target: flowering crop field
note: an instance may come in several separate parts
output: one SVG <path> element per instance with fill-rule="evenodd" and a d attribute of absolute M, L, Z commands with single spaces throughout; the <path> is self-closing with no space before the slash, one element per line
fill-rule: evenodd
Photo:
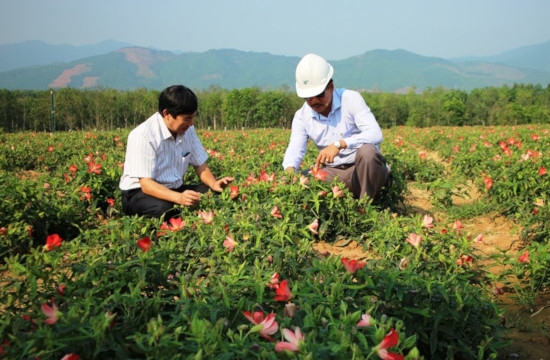
<path fill-rule="evenodd" d="M 12 359 L 104 358 L 191 359 L 301 358 L 314 359 L 491 359 L 507 346 L 505 318 L 498 299 L 506 294 L 527 309 L 549 285 L 549 252 L 550 125 L 531 125 L 511 127 L 410 128 L 400 127 L 384 130 L 383 152 L 391 164 L 395 183 L 376 200 L 355 200 L 340 184 L 287 174 L 280 168 L 290 131 L 266 128 L 243 131 L 197 131 L 210 157 L 209 164 L 216 176 L 235 176 L 234 185 L 218 195 L 205 194 L 197 207 L 181 208 L 181 217 L 167 221 L 124 216 L 121 212 L 119 185 L 128 130 L 117 132 L 26 133 L 0 134 L 0 259 L 0 357 Z M 516 251 L 479 252 L 484 235 L 466 232 L 462 222 L 488 213 L 507 217 L 520 229 L 521 243 Z M 446 219 L 411 211 L 404 200 L 412 185 L 428 190 L 434 209 L 445 209 Z M 363 257 L 346 257 L 313 248 L 320 242 L 332 244 L 353 241 L 361 246 Z M 459 207 L 454 200 L 469 188 L 477 188 L 479 199 Z M 314 163 L 315 152 L 311 146 L 302 165 L 307 168 Z M 188 174 L 185 181 L 197 182 L 196 175 Z M 436 153 L 439 161 L 425 155 Z"/>

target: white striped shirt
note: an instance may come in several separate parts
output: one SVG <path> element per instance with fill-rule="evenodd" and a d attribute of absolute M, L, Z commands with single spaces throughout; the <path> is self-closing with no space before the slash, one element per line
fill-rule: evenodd
<path fill-rule="evenodd" d="M 157 112 L 130 132 L 127 143 L 126 155 L 123 174 L 120 180 L 119 186 L 121 190 L 128 190 L 140 187 L 139 178 L 151 178 L 157 182 L 171 189 L 175 189 L 183 185 L 183 177 L 190 165 L 199 166 L 205 163 L 208 157 L 195 131 L 194 126 L 189 127 L 184 135 L 178 135 L 175 140 L 165 123 L 161 115 Z"/>

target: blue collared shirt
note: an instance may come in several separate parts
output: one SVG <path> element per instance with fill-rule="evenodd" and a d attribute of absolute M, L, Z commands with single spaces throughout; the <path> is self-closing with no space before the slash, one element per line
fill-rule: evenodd
<path fill-rule="evenodd" d="M 292 129 L 289 144 L 283 160 L 283 168 L 294 167 L 297 171 L 306 153 L 307 142 L 310 138 L 319 150 L 339 140 L 344 140 L 347 145 L 347 149 L 342 149 L 329 166 L 337 166 L 355 163 L 355 153 L 360 146 L 367 143 L 373 144 L 380 151 L 379 145 L 383 140 L 382 131 L 373 114 L 358 91 L 340 88 L 333 91 L 332 107 L 328 118 L 314 111 L 306 102 L 295 114 L 292 123 Z"/>

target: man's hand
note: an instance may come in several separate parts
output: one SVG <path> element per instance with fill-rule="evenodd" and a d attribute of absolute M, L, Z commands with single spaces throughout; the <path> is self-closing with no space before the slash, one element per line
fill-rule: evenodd
<path fill-rule="evenodd" d="M 220 192 L 221 192 L 235 179 L 232 177 L 225 177 L 215 181 L 210 187 L 213 191 Z"/>
<path fill-rule="evenodd" d="M 185 190 L 184 192 L 180 193 L 180 197 L 178 203 L 183 206 L 192 206 L 198 203 L 199 203 L 201 197 L 201 193 L 191 190 Z"/>
<path fill-rule="evenodd" d="M 315 166 L 315 167 L 319 167 L 320 165 L 324 165 L 323 166 L 328 164 L 333 163 L 334 159 L 338 154 L 340 150 L 335 145 L 331 144 L 322 149 L 319 153 L 316 159 Z"/>

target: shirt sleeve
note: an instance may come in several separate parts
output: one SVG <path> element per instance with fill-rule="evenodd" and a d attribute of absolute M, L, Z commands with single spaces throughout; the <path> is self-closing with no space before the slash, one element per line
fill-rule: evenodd
<path fill-rule="evenodd" d="M 297 112 L 294 117 L 292 123 L 292 127 L 289 144 L 285 153 L 283 161 L 283 168 L 294 167 L 295 170 L 298 170 L 305 155 L 307 148 L 307 144 L 309 138 L 302 119 L 299 114 L 301 112 Z"/>
<path fill-rule="evenodd" d="M 125 166 L 125 171 L 130 177 L 137 178 L 153 178 L 155 167 L 155 155 L 156 151 L 152 143 L 146 138 L 142 132 L 131 132 L 128 137 L 127 146 Z"/>
<path fill-rule="evenodd" d="M 349 115 L 354 121 L 356 128 L 356 132 L 349 134 L 344 134 L 343 140 L 346 142 L 348 148 L 353 149 L 357 149 L 362 145 L 367 143 L 371 144 L 378 145 L 383 141 L 383 133 L 374 115 L 360 94 L 354 91 L 346 91 L 342 99 L 342 110 L 349 113 L 347 114 L 342 114 L 342 116 Z"/>

